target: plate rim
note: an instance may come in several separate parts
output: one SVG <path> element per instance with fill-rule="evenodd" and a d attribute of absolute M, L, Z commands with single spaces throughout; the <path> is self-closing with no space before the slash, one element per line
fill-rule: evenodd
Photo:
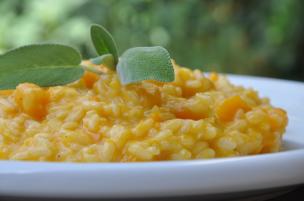
<path fill-rule="evenodd" d="M 150 162 L 114 163 L 82 163 L 60 162 L 40 162 L 0 160 L 0 192 L 0 196 L 5 195 L 28 195 L 53 197 L 57 189 L 56 182 L 65 182 L 74 178 L 81 179 L 80 173 L 94 180 L 94 174 L 101 174 L 105 172 L 110 175 L 98 175 L 97 179 L 104 179 L 108 182 L 113 181 L 110 176 L 114 176 L 113 171 L 118 171 L 118 175 L 126 177 L 129 171 L 134 175 L 146 176 L 146 180 L 151 180 L 153 185 L 163 185 L 157 182 L 154 178 L 149 178 L 144 171 L 151 172 L 153 176 L 161 176 L 165 178 L 172 178 L 171 184 L 176 187 L 179 191 L 173 191 L 174 187 L 165 190 L 158 188 L 158 196 L 165 196 L 194 195 L 198 193 L 222 193 L 233 192 L 250 190 L 254 190 L 298 184 L 304 183 L 304 175 L 302 170 L 304 169 L 304 150 L 302 147 L 298 149 L 266 154 L 226 158 L 222 158 L 203 160 L 173 161 Z M 60 190 L 58 195 L 69 198 L 72 194 L 78 197 L 89 197 L 93 198 L 108 197 L 140 197 L 143 195 L 146 197 L 155 197 L 155 189 L 149 189 L 143 185 L 145 181 L 141 178 L 135 178 L 135 181 L 139 181 L 141 185 L 134 186 L 135 184 L 126 180 L 117 180 L 116 177 L 115 184 L 122 182 L 118 189 L 115 190 L 107 188 L 102 191 L 87 192 L 80 189 L 84 184 L 73 184 L 69 187 L 65 185 L 66 191 Z M 226 183 L 220 185 L 220 178 L 216 178 L 215 183 L 210 186 L 203 180 L 201 184 L 198 179 L 204 179 L 204 175 L 200 171 L 206 171 L 212 175 L 209 168 L 219 171 L 224 171 L 227 167 L 236 169 L 230 169 L 227 178 L 231 179 L 232 184 Z M 263 80 L 263 81 L 304 86 L 303 82 L 264 77 L 230 74 L 223 74 L 228 76 L 233 83 L 235 79 L 249 79 L 255 81 Z M 192 184 L 195 188 L 182 189 L 186 185 L 178 182 L 174 176 L 174 171 L 181 172 L 186 175 L 188 171 L 194 171 L 189 176 L 193 181 L 187 181 L 186 184 Z M 253 171 L 255 166 L 256 167 L 264 177 L 253 175 L 244 175 L 244 167 Z M 23 179 L 32 179 L 38 183 L 33 186 L 26 186 L 26 181 L 20 180 L 20 176 Z M 47 187 L 45 183 L 44 179 L 50 179 L 54 186 L 49 189 L 43 189 Z M 242 185 L 233 179 L 238 170 L 244 177 L 234 178 L 240 180 Z M 284 174 L 277 174 L 278 178 L 274 177 L 275 169 Z M 129 185 L 129 191 L 123 188 L 122 184 Z M 73 185 L 79 190 L 76 194 Z M 217 183 L 221 189 L 214 188 Z M 58 173 L 62 178 L 55 178 Z M 41 190 L 40 192 L 36 192 L 35 187 Z M 292 140 L 292 136 L 289 136 L 289 140 Z M 184 177 L 180 174 L 179 179 Z M 264 169 L 260 168 L 270 168 L 270 170 Z M 21 186 L 26 187 L 20 190 Z M 246 179 L 250 180 L 246 184 Z M 14 187 L 20 188 L 14 190 Z M 287 169 L 279 169 L 283 167 Z M 271 181 L 267 177 L 271 177 Z M 277 165 L 280 167 L 273 167 Z M 222 176 L 226 174 L 221 173 Z"/>

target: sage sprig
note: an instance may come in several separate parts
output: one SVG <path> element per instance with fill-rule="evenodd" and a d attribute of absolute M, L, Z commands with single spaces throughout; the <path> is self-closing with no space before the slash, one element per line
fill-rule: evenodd
<path fill-rule="evenodd" d="M 85 69 L 97 73 L 101 73 L 96 70 L 88 66 L 81 65 L 81 57 L 78 51 L 71 47 L 59 44 L 34 44 L 17 48 L 0 55 L 0 90 L 5 89 L 14 89 L 18 84 L 26 82 L 34 83 L 43 87 L 62 85 L 73 82 L 81 78 Z M 91 32 L 91 39 L 96 50 L 98 56 L 94 58 L 90 59 L 93 64 L 102 64 L 112 70 L 117 70 L 118 75 L 122 84 L 127 84 L 137 82 L 144 80 L 157 80 L 163 82 L 170 82 L 174 80 L 174 71 L 168 51 L 162 47 L 137 47 L 126 50 L 119 59 L 117 46 L 111 34 L 103 27 L 99 25 L 92 25 L 90 30 Z"/>

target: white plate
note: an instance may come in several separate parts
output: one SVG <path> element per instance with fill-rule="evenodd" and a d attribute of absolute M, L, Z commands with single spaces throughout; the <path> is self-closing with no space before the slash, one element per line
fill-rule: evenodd
<path fill-rule="evenodd" d="M 259 91 L 261 95 L 270 97 L 274 105 L 287 109 L 290 121 L 284 138 L 285 150 L 279 153 L 242 157 L 233 158 L 192 161 L 135 163 L 104 163 L 96 164 L 49 163 L 31 162 L 18 162 L 0 161 L 0 196 L 60 197 L 110 198 L 143 197 L 157 197 L 191 195 L 204 195 L 251 191 L 299 184 L 304 183 L 304 89 L 304 83 L 244 76 L 229 76 L 234 83 L 253 87 Z"/>

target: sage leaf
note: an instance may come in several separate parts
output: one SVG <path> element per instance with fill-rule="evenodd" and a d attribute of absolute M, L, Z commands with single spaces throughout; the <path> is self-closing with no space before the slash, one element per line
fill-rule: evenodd
<path fill-rule="evenodd" d="M 118 62 L 118 52 L 116 44 L 111 34 L 103 27 L 99 25 L 92 25 L 91 28 L 91 39 L 96 50 L 98 54 L 102 56 L 102 55 L 107 54 L 112 54 L 114 59 L 114 64 L 116 65 Z"/>
<path fill-rule="evenodd" d="M 14 89 L 18 84 L 26 82 L 31 82 L 43 87 L 62 85 L 72 82 L 80 78 L 83 74 L 84 70 L 80 65 L 81 61 L 81 55 L 73 48 L 68 46 L 56 44 L 35 44 L 31 45 L 25 46 L 12 50 L 0 56 L 0 89 Z"/>
<path fill-rule="evenodd" d="M 112 54 L 105 54 L 103 55 L 89 60 L 94 64 L 99 65 L 101 64 L 104 65 L 113 70 L 115 70 L 115 67 L 114 58 Z"/>
<path fill-rule="evenodd" d="M 164 82 L 169 82 L 174 81 L 174 69 L 168 51 L 162 47 L 158 46 L 153 47 L 137 47 L 126 50 L 121 57 L 119 61 L 117 66 L 117 70 L 120 80 L 123 84 L 127 84 L 144 80 L 156 80 Z"/>

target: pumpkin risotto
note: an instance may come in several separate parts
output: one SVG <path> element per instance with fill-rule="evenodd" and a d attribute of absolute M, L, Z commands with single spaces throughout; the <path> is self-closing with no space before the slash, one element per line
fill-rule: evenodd
<path fill-rule="evenodd" d="M 199 70 L 192 70 L 180 67 L 174 64 L 175 74 L 175 81 L 170 83 L 162 83 L 154 81 L 144 81 L 122 87 L 116 73 L 100 66 L 104 73 L 100 76 L 86 71 L 82 79 L 70 85 L 44 88 L 28 83 L 21 84 L 13 91 L 0 91 L 0 159 L 5 160 L 60 161 L 85 162 L 118 162 L 176 160 L 202 159 L 248 155 L 263 153 L 275 152 L 280 149 L 282 135 L 287 124 L 287 116 L 284 110 L 271 106 L 268 99 L 259 97 L 256 91 L 231 84 L 226 77 L 218 74 L 203 75 Z"/>

